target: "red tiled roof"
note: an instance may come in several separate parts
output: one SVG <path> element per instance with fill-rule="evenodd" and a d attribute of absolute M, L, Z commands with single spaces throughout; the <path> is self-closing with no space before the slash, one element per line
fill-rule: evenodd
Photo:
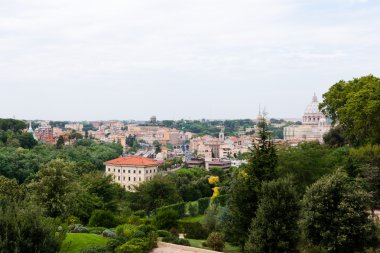
<path fill-rule="evenodd" d="M 127 165 L 144 166 L 159 165 L 160 163 L 152 159 L 138 156 L 128 156 L 124 157 L 120 157 L 109 161 L 104 162 L 104 164 L 111 165 Z"/>

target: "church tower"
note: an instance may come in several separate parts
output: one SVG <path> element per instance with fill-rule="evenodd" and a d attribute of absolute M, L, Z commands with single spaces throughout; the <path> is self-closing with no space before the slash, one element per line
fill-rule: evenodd
<path fill-rule="evenodd" d="M 224 127 L 222 127 L 220 132 L 219 135 L 219 140 L 220 142 L 224 142 L 225 138 L 224 131 Z"/>

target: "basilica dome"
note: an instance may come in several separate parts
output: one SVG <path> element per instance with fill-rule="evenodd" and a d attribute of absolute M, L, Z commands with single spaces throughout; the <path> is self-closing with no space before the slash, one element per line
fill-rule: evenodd
<path fill-rule="evenodd" d="M 324 116 L 321 112 L 320 113 L 318 100 L 316 95 L 314 93 L 313 99 L 312 97 L 312 102 L 306 107 L 303 118 L 303 124 L 308 124 L 317 125 L 320 119 L 324 117 Z"/>

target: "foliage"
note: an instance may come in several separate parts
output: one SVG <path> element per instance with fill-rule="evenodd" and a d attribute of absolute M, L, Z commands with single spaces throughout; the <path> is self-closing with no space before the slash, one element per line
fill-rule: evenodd
<path fill-rule="evenodd" d="M 262 193 L 255 218 L 253 219 L 249 238 L 249 252 L 296 252 L 296 249 L 299 237 L 298 222 L 300 210 L 300 205 L 296 189 L 291 181 L 286 178 L 285 178 L 263 183 L 261 191 Z"/>
<path fill-rule="evenodd" d="M 206 209 L 204 220 L 202 221 L 202 225 L 205 230 L 206 230 L 208 234 L 212 232 L 217 230 L 218 215 L 220 207 L 216 205 L 211 205 Z M 193 239 L 197 239 L 199 238 L 195 238 Z"/>
<path fill-rule="evenodd" d="M 214 250 L 218 251 L 222 251 L 224 247 L 224 237 L 222 233 L 218 232 L 214 232 L 210 233 L 207 239 L 207 246 L 213 249 Z"/>
<path fill-rule="evenodd" d="M 339 125 L 338 125 L 328 130 L 330 131 L 323 136 L 324 143 L 330 146 L 335 147 L 340 147 L 346 145 L 347 143 L 346 139 L 345 139 L 342 127 Z"/>
<path fill-rule="evenodd" d="M 176 237 L 177 236 L 168 236 L 170 237 L 165 237 L 161 240 L 164 242 L 171 243 L 179 245 L 190 246 L 190 242 L 188 240 Z"/>
<path fill-rule="evenodd" d="M 360 251 L 374 243 L 375 237 L 375 227 L 367 212 L 369 208 L 370 196 L 362 187 L 358 181 L 350 178 L 344 173 L 338 170 L 331 175 L 325 176 L 312 185 L 306 192 L 303 199 L 303 218 L 302 225 L 306 238 L 311 244 L 321 246 L 331 252 L 351 252 Z"/>
<path fill-rule="evenodd" d="M 198 202 L 190 203 L 192 202 L 190 202 L 187 207 L 188 207 L 188 212 L 191 217 L 197 216 L 198 214 Z"/>
<path fill-rule="evenodd" d="M 7 205 L 0 205 L 0 252 L 23 252 L 27 253 L 40 252 L 58 252 L 60 248 L 60 242 L 55 235 L 57 227 L 52 219 L 45 218 L 41 209 L 34 204 L 26 201 L 19 202 L 8 202 Z"/>
<path fill-rule="evenodd" d="M 150 249 L 147 241 L 141 238 L 134 238 L 128 241 L 124 244 L 116 248 L 115 252 L 118 253 L 148 253 Z"/>
<path fill-rule="evenodd" d="M 186 238 L 197 239 L 204 239 L 206 238 L 208 233 L 207 232 L 203 227 L 201 223 L 196 221 L 195 222 L 179 220 L 179 227 L 181 227 L 186 235 Z"/>
<path fill-rule="evenodd" d="M 178 219 L 179 217 L 178 212 L 172 209 L 167 209 L 169 210 L 163 210 L 158 212 L 158 213 L 154 218 L 153 222 L 154 226 L 158 228 L 159 229 L 165 229 L 167 230 L 174 227 L 178 227 Z"/>
<path fill-rule="evenodd" d="M 365 143 L 380 144 L 380 79 L 371 75 L 368 75 L 348 81 L 344 81 L 342 80 L 330 87 L 329 91 L 323 95 L 324 101 L 319 105 L 323 112 L 332 119 L 334 123 L 338 123 L 343 129 L 344 135 L 351 144 L 358 145 Z"/>
<path fill-rule="evenodd" d="M 90 220 L 88 225 L 94 227 L 102 227 L 111 228 L 116 226 L 118 222 L 117 221 L 113 213 L 109 211 L 103 210 L 94 210 L 92 213 Z"/>
<path fill-rule="evenodd" d="M 209 206 L 210 202 L 210 198 L 200 198 L 202 199 L 198 199 L 198 214 L 204 214 L 206 210 Z"/>
<path fill-rule="evenodd" d="M 162 207 L 157 209 L 156 210 L 157 213 L 161 211 L 172 210 L 176 211 L 178 214 L 180 218 L 185 216 L 186 208 L 186 203 L 182 202 L 180 203 L 179 203 Z"/>
<path fill-rule="evenodd" d="M 174 184 L 166 176 L 156 175 L 152 180 L 144 182 L 137 186 L 134 192 L 130 192 L 128 197 L 131 203 L 131 207 L 135 210 L 142 210 L 151 211 L 159 207 L 175 203 L 181 200 L 181 199 Z"/>

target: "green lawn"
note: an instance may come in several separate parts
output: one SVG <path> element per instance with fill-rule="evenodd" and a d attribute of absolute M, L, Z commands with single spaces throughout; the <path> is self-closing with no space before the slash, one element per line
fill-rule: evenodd
<path fill-rule="evenodd" d="M 192 217 L 188 217 L 181 219 L 180 220 L 180 221 L 189 222 L 201 222 L 203 221 L 205 216 L 204 215 L 200 215 L 198 216 Z"/>
<path fill-rule="evenodd" d="M 65 240 L 63 242 L 61 249 L 61 253 L 78 253 L 83 249 L 92 246 L 105 246 L 107 242 L 109 239 L 103 237 L 99 235 L 83 233 L 67 233 Z"/>
<path fill-rule="evenodd" d="M 240 252 L 239 249 L 239 247 L 231 245 L 232 244 L 226 243 L 225 244 L 224 252 L 231 253 L 236 253 Z M 202 244 L 205 240 L 187 239 L 190 243 L 192 247 L 202 248 L 206 249 L 210 249 L 202 246 Z"/>

